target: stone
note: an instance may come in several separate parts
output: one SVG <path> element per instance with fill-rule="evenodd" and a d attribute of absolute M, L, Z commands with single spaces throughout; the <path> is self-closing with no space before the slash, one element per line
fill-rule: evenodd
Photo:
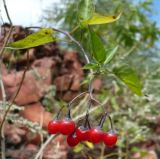
<path fill-rule="evenodd" d="M 42 99 L 43 93 L 41 90 L 41 87 L 38 87 L 38 84 L 34 77 L 32 76 L 30 72 L 27 72 L 24 80 L 20 90 L 17 97 L 16 96 L 15 103 L 18 105 L 25 105 L 31 103 L 38 102 L 41 97 Z M 17 92 L 17 90 L 19 86 L 18 84 L 18 86 L 13 88 L 12 86 L 11 90 L 12 90 L 10 93 L 12 94 L 11 99 L 11 100 L 13 99 L 15 95 L 14 93 Z M 14 89 L 16 91 L 14 92 L 13 91 Z"/>
<path fill-rule="evenodd" d="M 73 76 L 72 75 L 64 74 L 64 75 L 56 77 L 54 81 L 54 83 L 56 87 L 57 91 L 65 91 L 69 90 L 70 87 L 73 79 Z"/>
<path fill-rule="evenodd" d="M 25 118 L 33 122 L 36 122 L 40 124 L 42 122 L 43 122 L 42 127 L 45 129 L 47 129 L 48 123 L 51 119 L 52 121 L 52 114 L 48 112 L 45 112 L 44 107 L 40 104 L 42 103 L 36 103 L 32 104 L 25 106 L 24 110 L 22 110 L 20 114 Z"/>
<path fill-rule="evenodd" d="M 146 151 L 146 155 L 142 157 L 140 153 L 136 153 L 133 155 L 133 159 L 158 159 L 156 152 L 152 150 L 148 150 L 150 151 Z"/>
<path fill-rule="evenodd" d="M 78 95 L 78 92 L 68 91 L 64 94 L 63 99 L 64 101 L 69 102 L 75 97 Z"/>
<path fill-rule="evenodd" d="M 100 79 L 96 79 L 94 80 L 93 80 L 92 84 L 93 90 L 98 91 L 101 89 L 102 85 L 102 80 Z"/>

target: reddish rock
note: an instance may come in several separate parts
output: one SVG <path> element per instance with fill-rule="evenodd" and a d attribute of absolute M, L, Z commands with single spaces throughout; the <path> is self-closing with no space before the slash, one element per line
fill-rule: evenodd
<path fill-rule="evenodd" d="M 52 84 L 52 74 L 54 74 L 56 63 L 55 61 L 50 58 L 46 57 L 45 58 L 37 60 L 32 64 L 32 68 L 36 69 L 34 70 L 37 71 L 37 76 L 39 76 L 38 85 L 40 85 L 40 88 L 43 84 L 44 87 L 47 87 Z"/>
<path fill-rule="evenodd" d="M 38 145 L 36 146 L 40 145 L 41 141 L 41 139 L 40 134 L 36 133 L 28 132 L 26 136 L 26 140 L 27 144 L 29 144 Z"/>
<path fill-rule="evenodd" d="M 32 76 L 30 72 L 27 72 L 21 88 L 19 92 L 17 98 L 16 96 L 15 103 L 18 105 L 25 105 L 31 103 L 38 102 L 39 100 L 43 95 L 43 93 L 41 89 L 43 87 L 38 87 L 38 80 L 37 82 L 33 75 Z M 14 97 L 14 94 L 13 93 L 11 99 L 15 98 Z M 18 87 L 17 85 L 17 89 L 16 87 L 15 92 L 17 91 Z"/>
<path fill-rule="evenodd" d="M 56 64 L 56 62 L 49 57 L 44 57 L 44 58 L 36 60 L 34 62 L 32 65 L 32 67 L 36 67 L 35 68 L 39 67 L 53 69 Z"/>
<path fill-rule="evenodd" d="M 70 90 L 75 91 L 79 91 L 80 89 L 81 84 L 80 86 L 81 79 L 79 75 L 75 75 L 73 79 L 73 80 Z"/>
<path fill-rule="evenodd" d="M 14 28 L 12 32 L 12 37 L 14 42 L 15 41 L 22 39 L 26 37 L 26 33 L 24 29 L 22 28 L 24 27 L 18 26 L 14 26 Z"/>
<path fill-rule="evenodd" d="M 154 152 L 156 151 L 151 151 L 153 150 L 149 151 L 146 151 L 146 155 L 141 156 L 141 154 L 140 153 L 136 153 L 133 155 L 133 159 L 158 159 L 158 157 L 156 153 Z M 145 150 L 144 149 L 144 151 L 145 151 Z"/>
<path fill-rule="evenodd" d="M 68 69 L 69 73 L 76 74 L 80 76 L 83 76 L 84 73 L 83 73 L 81 61 L 80 63 L 79 58 L 76 52 L 72 51 L 73 52 L 65 52 L 64 55 L 64 64 Z"/>
<path fill-rule="evenodd" d="M 37 152 L 38 151 L 38 147 L 34 144 L 29 144 L 26 146 L 26 150 L 29 151 Z"/>
<path fill-rule="evenodd" d="M 22 159 L 30 159 L 34 157 L 32 156 L 35 156 L 38 151 L 38 146 L 31 144 L 27 144 L 29 145 L 23 146 L 22 147 L 18 149 L 15 149 L 11 150 L 13 149 L 8 149 L 7 152 L 7 156 L 10 156 L 7 158 Z"/>
<path fill-rule="evenodd" d="M 72 99 L 78 95 L 78 92 L 68 91 L 64 94 L 63 99 L 64 101 L 68 102 L 72 100 Z"/>
<path fill-rule="evenodd" d="M 57 91 L 65 91 L 69 90 L 70 87 L 73 79 L 73 76 L 72 75 L 64 74 L 66 75 L 59 76 L 55 78 L 54 83 L 56 86 Z"/>
<path fill-rule="evenodd" d="M 6 75 L 2 77 L 3 79 L 4 85 L 7 87 L 13 87 L 18 85 L 18 83 L 19 85 L 23 75 L 23 71 L 19 71 L 21 72 L 11 72 L 11 73 Z"/>
<path fill-rule="evenodd" d="M 58 136 L 54 139 L 45 147 L 43 156 L 44 158 L 45 159 L 50 159 L 48 158 L 57 159 L 67 159 L 67 152 L 68 144 L 67 146 L 66 138 L 63 136 L 60 135 Z M 57 152 L 61 152 L 62 153 L 57 153 Z"/>
<path fill-rule="evenodd" d="M 41 47 L 41 51 L 45 53 L 45 55 L 48 55 L 46 56 L 51 55 L 55 56 L 58 50 L 59 53 L 59 50 L 56 44 L 57 43 L 49 43 L 47 44 L 46 44 Z"/>
<path fill-rule="evenodd" d="M 56 62 L 48 58 L 42 58 L 44 59 L 36 60 L 33 64 L 33 70 L 27 71 L 25 77 L 25 78 L 19 93 L 15 101 L 16 104 L 19 105 L 24 105 L 32 103 L 37 102 L 42 98 L 48 88 L 52 83 L 52 71 L 53 71 L 56 64 Z M 7 74 L 6 76 L 3 76 L 4 85 L 5 85 L 7 95 L 8 99 L 13 99 L 17 91 L 23 76 L 23 71 L 19 71 L 19 72 Z"/>
<path fill-rule="evenodd" d="M 27 61 L 28 57 L 29 59 L 29 61 L 32 61 L 36 59 L 35 55 L 36 49 L 34 48 L 30 48 L 32 49 L 28 49 L 24 54 L 24 56 L 23 56 L 19 59 L 16 60 L 18 64 L 19 60 L 22 62 L 26 61 Z M 29 55 L 30 56 L 28 56 L 28 55 Z M 26 63 L 27 63 L 28 62 L 26 62 Z"/>
<path fill-rule="evenodd" d="M 6 140 L 10 143 L 14 144 L 14 145 L 18 144 L 23 140 L 26 135 L 27 131 L 21 128 L 14 125 L 6 124 L 5 126 L 5 130 L 4 130 L 6 138 Z"/>
<path fill-rule="evenodd" d="M 2 76 L 6 76 L 8 73 L 8 71 L 5 65 L 2 63 L 1 66 Z"/>
<path fill-rule="evenodd" d="M 94 81 L 93 79 L 92 85 L 93 89 L 97 91 L 99 91 L 101 89 L 102 85 L 102 80 L 100 79 L 95 79 Z"/>
<path fill-rule="evenodd" d="M 48 125 L 48 123 L 52 118 L 52 117 L 51 113 L 47 112 L 45 112 L 44 107 L 39 103 L 34 103 L 36 104 L 32 104 L 25 106 L 25 108 L 22 112 L 21 110 L 21 115 L 27 119 L 33 122 L 35 122 L 40 123 L 42 120 L 43 124 L 42 125 L 44 126 L 42 127 L 46 129 Z"/>

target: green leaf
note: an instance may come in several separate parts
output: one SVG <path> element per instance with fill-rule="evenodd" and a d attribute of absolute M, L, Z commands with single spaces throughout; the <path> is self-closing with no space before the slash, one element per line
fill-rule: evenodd
<path fill-rule="evenodd" d="M 116 46 L 115 48 L 107 50 L 106 60 L 105 60 L 104 64 L 106 64 L 110 62 L 116 53 L 118 49 L 119 46 Z"/>
<path fill-rule="evenodd" d="M 84 147 L 84 145 L 80 144 L 79 144 L 75 147 L 74 147 L 73 151 L 76 153 L 78 153 L 82 151 Z"/>
<path fill-rule="evenodd" d="M 105 16 L 95 13 L 94 14 L 92 17 L 91 19 L 90 17 L 90 19 L 83 22 L 84 24 L 93 25 L 103 24 L 110 23 L 117 21 L 120 17 L 122 13 L 121 13 L 117 16 Z"/>
<path fill-rule="evenodd" d="M 113 71 L 116 76 L 120 79 L 135 93 L 140 96 L 142 95 L 142 89 L 140 81 L 135 71 L 127 65 L 123 64 L 125 65 L 123 65 L 119 67 L 114 68 Z"/>
<path fill-rule="evenodd" d="M 91 49 L 93 56 L 98 63 L 103 63 L 106 59 L 106 54 L 104 46 L 101 40 L 95 32 L 90 28 L 89 30 L 90 36 L 90 41 Z"/>
<path fill-rule="evenodd" d="M 93 143 L 86 141 L 84 142 L 87 147 L 91 149 L 94 149 L 94 147 Z"/>
<path fill-rule="evenodd" d="M 32 34 L 21 40 L 8 44 L 7 48 L 8 47 L 10 47 L 12 49 L 25 49 L 34 47 L 45 44 L 46 43 L 53 42 L 57 39 L 54 37 L 53 36 L 54 31 L 51 29 L 41 29 L 37 32 Z"/>
<path fill-rule="evenodd" d="M 92 2 L 92 0 L 80 0 L 80 2 L 78 6 L 78 15 L 81 21 L 82 20 L 86 20 L 90 19 L 93 15 L 94 11 L 94 6 Z"/>
<path fill-rule="evenodd" d="M 90 64 L 87 64 L 82 68 L 87 70 L 88 69 L 90 69 L 95 70 L 99 68 L 99 65 L 94 63 L 88 63 Z"/>

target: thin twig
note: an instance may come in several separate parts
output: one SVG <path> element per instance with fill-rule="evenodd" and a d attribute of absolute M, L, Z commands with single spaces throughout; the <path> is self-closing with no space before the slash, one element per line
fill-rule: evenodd
<path fill-rule="evenodd" d="M 6 103 L 6 95 L 3 81 L 2 76 L 2 61 L 0 58 L 0 84 L 2 95 L 2 102 L 3 100 L 2 106 L 4 109 L 5 111 Z M 4 125 L 2 126 L 1 135 L 1 155 L 2 153 L 1 158 L 4 159 L 5 159 L 5 140 L 4 129 Z"/>
<path fill-rule="evenodd" d="M 104 156 L 104 159 L 108 159 L 106 158 L 110 159 L 108 157 L 116 156 L 122 157 L 126 155 L 125 153 L 121 153 L 120 156 L 119 156 L 118 152 L 114 152 L 116 153 L 111 153 Z M 118 159 L 119 159 L 119 158 L 118 157 Z"/>
<path fill-rule="evenodd" d="M 34 159 L 38 159 L 43 151 L 50 142 L 55 138 L 57 138 L 55 137 L 59 135 L 53 135 L 49 136 L 49 137 L 46 141 L 41 147 L 37 154 L 36 155 Z"/>
<path fill-rule="evenodd" d="M 5 48 L 8 42 L 12 32 L 13 28 L 13 26 L 11 26 L 9 31 L 5 39 L 1 49 L 0 52 L 0 58 L 2 59 L 3 54 L 5 50 Z"/>
<path fill-rule="evenodd" d="M 77 25 L 77 26 L 73 28 L 70 32 L 70 34 L 73 34 L 79 27 L 79 25 Z"/>
<path fill-rule="evenodd" d="M 52 27 L 53 30 L 63 34 L 65 35 L 73 42 L 79 47 L 83 54 L 86 61 L 86 63 L 90 63 L 90 61 L 87 55 L 87 54 L 81 44 L 75 39 L 70 35 L 71 34 L 63 30 Z M 31 27 L 26 27 L 26 29 L 31 29 L 32 28 L 37 29 L 41 29 L 44 27 L 34 26 L 29 26 Z"/>
<path fill-rule="evenodd" d="M 43 128 L 44 113 L 43 110 L 41 110 L 40 121 L 40 126 L 42 130 Z M 43 144 L 43 132 L 40 132 L 41 144 L 41 148 Z M 39 159 L 43 159 L 43 150 L 39 158 Z"/>
<path fill-rule="evenodd" d="M 12 22 L 10 17 L 9 14 L 5 0 L 3 0 L 4 8 L 8 19 L 11 26 L 9 31 L 5 39 L 1 49 L 0 52 L 0 84 L 2 93 L 2 97 L 3 103 L 2 105 L 5 110 L 6 102 L 6 95 L 3 81 L 2 76 L 2 58 L 5 48 L 5 47 L 7 44 L 11 35 L 13 27 L 12 26 Z M 2 124 L 2 126 L 0 130 L 1 136 L 1 158 L 3 159 L 7 158 L 5 156 L 5 141 L 4 128 L 4 124 Z M 5 119 L 4 122 L 2 123 L 5 123 Z"/>
<path fill-rule="evenodd" d="M 23 73 L 22 78 L 20 82 L 20 84 L 18 88 L 14 97 L 8 107 L 7 110 L 6 110 L 1 123 L 0 128 L 0 132 L 6 119 L 7 115 L 9 112 L 13 104 L 19 93 L 23 83 L 26 73 L 29 67 L 29 54 L 27 50 L 27 63 L 28 61 L 27 66 Z"/>
<path fill-rule="evenodd" d="M 129 146 L 128 137 L 128 133 L 126 131 L 126 154 L 125 159 L 129 159 Z"/>
<path fill-rule="evenodd" d="M 63 34 L 68 37 L 71 41 L 77 45 L 81 51 L 82 52 L 87 64 L 91 63 L 90 62 L 90 60 L 82 45 L 81 46 L 80 42 L 77 41 L 70 33 L 63 30 L 52 27 L 53 30 Z M 89 85 L 88 90 L 90 97 L 91 98 L 92 98 L 92 94 L 93 90 L 92 84 L 93 78 L 91 78 Z M 32 27 L 27 27 L 26 29 L 34 28 L 35 29 L 42 29 L 42 27 L 34 26 L 30 26 Z M 93 75 L 94 74 L 92 69 L 90 69 L 90 75 Z"/>
<path fill-rule="evenodd" d="M 68 106 L 71 107 L 71 105 L 72 105 L 74 101 L 83 95 L 89 93 L 87 91 L 85 92 L 83 92 L 78 95 L 69 102 Z"/>
<path fill-rule="evenodd" d="M 40 149 L 36 155 L 34 159 L 38 159 L 43 151 L 46 147 L 57 135 L 51 135 L 44 143 L 41 147 Z M 80 115 L 73 119 L 75 121 L 79 120 L 81 118 L 85 117 L 86 113 L 84 113 Z M 97 110 L 99 107 L 94 107 L 96 108 L 93 108 L 88 112 L 91 113 Z"/>
<path fill-rule="evenodd" d="M 6 14 L 10 24 L 10 29 L 7 36 L 6 37 L 6 38 L 0 51 L 0 57 L 1 59 L 4 52 L 5 48 L 5 47 L 7 44 L 11 35 L 13 28 L 12 23 L 8 10 L 6 3 L 6 2 L 7 1 L 3 0 L 3 3 Z"/>
<path fill-rule="evenodd" d="M 104 156 L 105 146 L 106 145 L 102 144 L 101 149 L 100 159 L 104 159 Z"/>
<path fill-rule="evenodd" d="M 4 7 L 7 17 L 9 21 L 10 25 L 12 25 L 12 21 L 9 14 L 6 2 L 7 1 L 3 0 Z"/>

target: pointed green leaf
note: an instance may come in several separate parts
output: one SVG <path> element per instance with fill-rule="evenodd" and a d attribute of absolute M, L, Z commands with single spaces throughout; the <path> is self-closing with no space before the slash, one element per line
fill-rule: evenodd
<path fill-rule="evenodd" d="M 140 96 L 141 94 L 142 96 L 142 89 L 140 81 L 135 71 L 127 65 L 122 65 L 122 66 L 114 68 L 113 71 L 116 76 L 120 79 L 135 93 Z"/>
<path fill-rule="evenodd" d="M 97 62 L 102 63 L 106 60 L 106 54 L 104 46 L 101 40 L 95 32 L 90 28 L 89 30 L 90 38 L 90 43 L 93 56 Z"/>
<path fill-rule="evenodd" d="M 90 19 L 83 22 L 84 23 L 90 25 L 95 25 L 102 24 L 111 23 L 116 21 L 120 18 L 121 14 L 121 13 L 117 16 L 105 16 L 95 13 L 91 19 L 90 17 Z"/>
<path fill-rule="evenodd" d="M 106 55 L 107 53 L 106 58 L 106 59 L 104 63 L 105 64 L 109 63 L 112 59 L 116 53 L 118 49 L 118 46 L 115 47 L 115 48 L 107 50 L 106 53 L 107 51 Z"/>
<path fill-rule="evenodd" d="M 78 15 L 81 21 L 82 20 L 86 20 L 90 19 L 93 15 L 94 11 L 94 6 L 92 2 L 92 0 L 80 0 L 78 7 Z"/>
<path fill-rule="evenodd" d="M 86 141 L 84 142 L 87 147 L 91 149 L 94 149 L 94 144 L 90 142 Z"/>
<path fill-rule="evenodd" d="M 83 144 L 79 144 L 75 147 L 74 147 L 73 151 L 76 153 L 78 153 L 82 151 L 84 147 L 84 145 Z"/>
<path fill-rule="evenodd" d="M 87 64 L 82 68 L 87 70 L 88 69 L 90 69 L 95 70 L 99 68 L 98 64 L 92 63 L 88 63 L 90 64 Z"/>
<path fill-rule="evenodd" d="M 8 47 L 10 47 L 12 49 L 25 49 L 34 47 L 45 44 L 45 43 L 54 42 L 56 40 L 54 36 L 53 38 L 53 32 L 55 32 L 51 29 L 43 29 L 39 30 L 39 31 L 32 34 L 21 40 L 8 44 L 7 48 Z"/>

